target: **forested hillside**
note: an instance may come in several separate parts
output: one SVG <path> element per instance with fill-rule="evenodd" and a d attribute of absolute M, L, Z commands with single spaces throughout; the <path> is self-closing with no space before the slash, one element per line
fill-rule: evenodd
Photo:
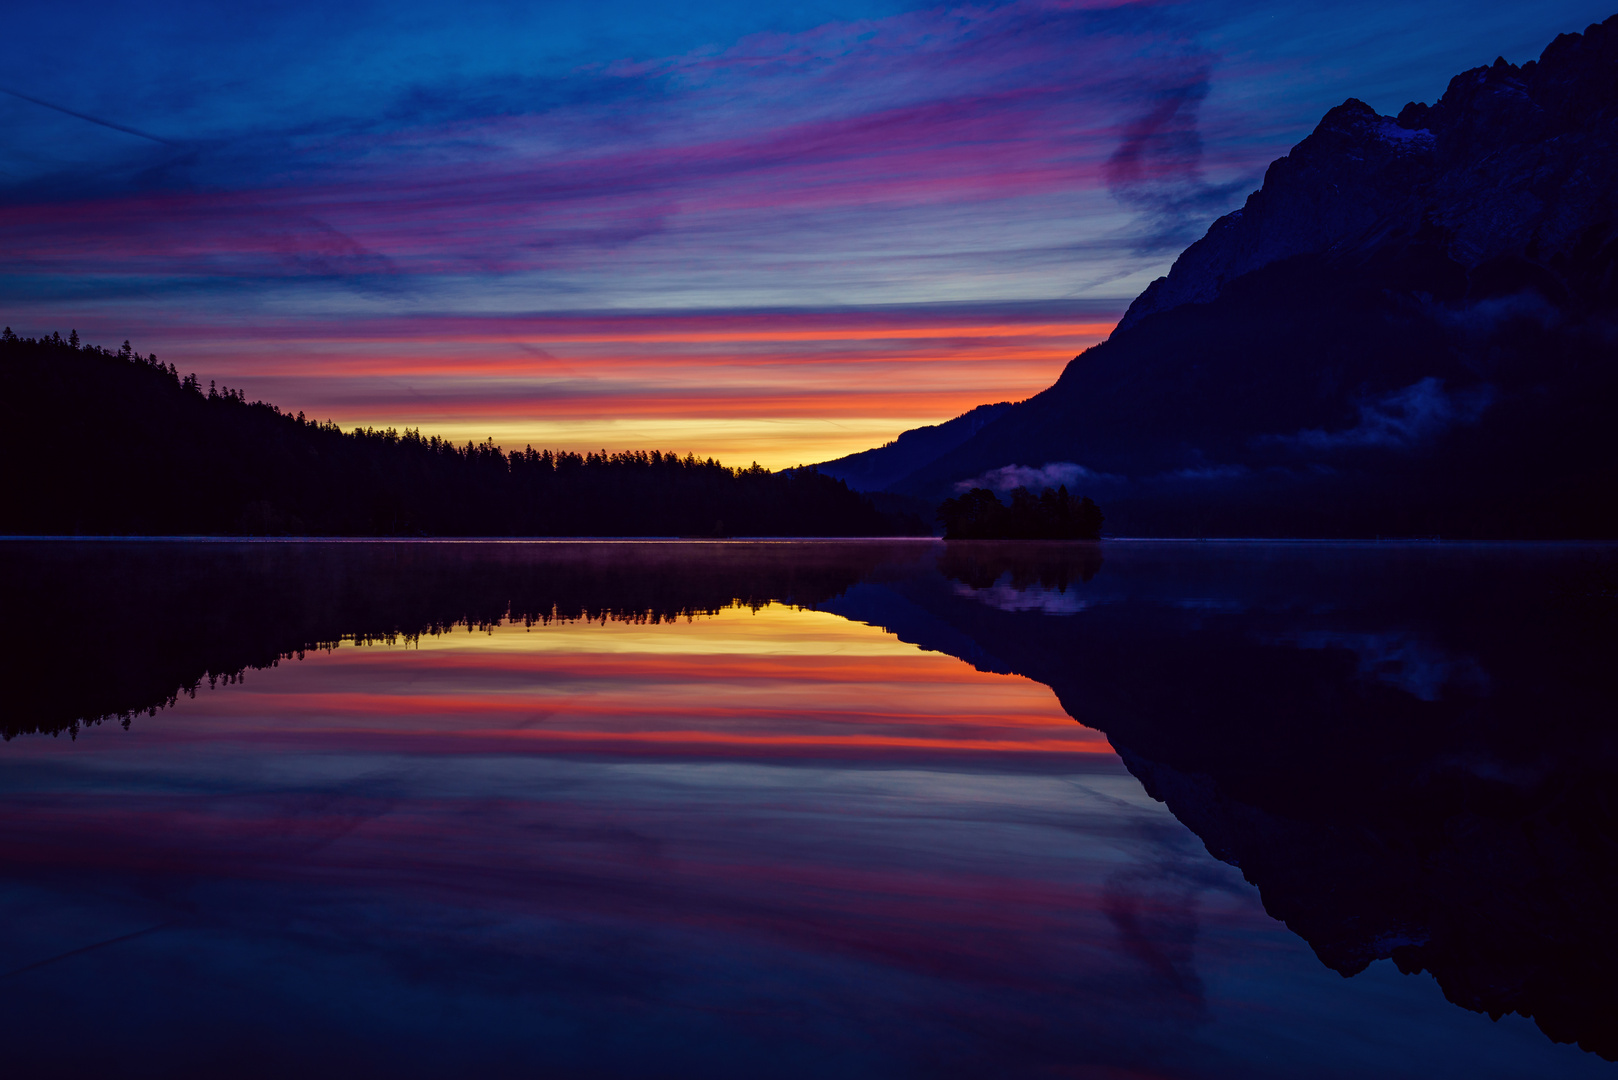
<path fill-rule="evenodd" d="M 533 450 L 507 453 L 492 443 L 458 445 L 412 430 L 343 430 L 200 381 L 125 345 L 117 352 L 80 345 L 77 337 L 19 338 L 8 326 L 0 337 L 0 440 L 7 468 L 0 495 L 0 533 L 48 535 L 187 535 L 702 536 L 751 535 L 857 536 L 926 531 L 918 519 L 893 520 L 839 480 L 813 472 L 729 468 L 712 460 L 657 452 L 578 454 Z"/>

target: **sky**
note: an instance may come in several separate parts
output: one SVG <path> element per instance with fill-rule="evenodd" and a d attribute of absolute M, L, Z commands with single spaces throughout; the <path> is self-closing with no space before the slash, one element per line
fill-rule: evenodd
<path fill-rule="evenodd" d="M 77 329 L 87 342 L 134 347 L 263 400 L 343 424 L 405 427 L 512 447 L 655 448 L 781 468 L 861 450 L 985 402 L 1022 399 L 1050 384 L 1071 356 L 1105 338 L 1131 298 L 1219 215 L 1235 208 L 1326 110 L 1352 95 L 1385 112 L 1439 96 L 1451 75 L 1501 56 L 1518 63 L 1612 11 L 1580 0 L 1539 3 L 1034 0 L 953 6 L 846 1 L 783 3 L 251 2 L 25 4 L 6 15 L 13 45 L 0 80 L 0 320 L 25 335 Z"/>

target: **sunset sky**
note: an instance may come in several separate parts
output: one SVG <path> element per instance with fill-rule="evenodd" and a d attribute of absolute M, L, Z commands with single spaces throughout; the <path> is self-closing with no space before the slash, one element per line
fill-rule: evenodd
<path fill-rule="evenodd" d="M 1610 3 L 1340 2 L 1022 2 L 937 8 L 878 2 L 537 4 L 407 1 L 382 4 L 67 3 L 23 5 L 6 16 L 12 46 L 0 82 L 0 320 L 25 335 L 76 328 L 88 342 L 134 346 L 259 398 L 345 424 L 412 426 L 455 437 L 574 449 L 655 447 L 781 467 L 860 450 L 984 402 L 1023 398 L 1049 384 L 1069 357 L 1105 337 L 1130 298 L 1261 181 L 1263 168 L 1349 95 L 1386 112 L 1440 95 L 1450 75 L 1495 59 L 1530 60 L 1553 38 L 1611 14 Z"/>

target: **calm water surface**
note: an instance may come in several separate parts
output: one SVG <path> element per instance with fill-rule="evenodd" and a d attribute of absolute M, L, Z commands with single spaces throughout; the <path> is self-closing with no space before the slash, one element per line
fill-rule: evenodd
<path fill-rule="evenodd" d="M 11 1075 L 1414 1077 L 1613 1077 L 1616 880 L 1612 555 L 1602 548 L 1180 544 L 297 544 L 4 542 L 9 737 L 0 752 L 0 1019 Z"/>

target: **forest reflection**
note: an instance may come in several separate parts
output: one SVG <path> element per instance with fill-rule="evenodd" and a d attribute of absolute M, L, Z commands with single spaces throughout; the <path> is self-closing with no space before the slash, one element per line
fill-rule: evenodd
<path fill-rule="evenodd" d="M 75 733 L 82 724 L 152 713 L 204 684 L 226 681 L 341 642 L 408 640 L 460 627 L 487 628 L 508 620 L 531 625 L 562 621 L 657 622 L 710 615 L 731 606 L 757 607 L 773 602 L 805 607 L 827 601 L 882 566 L 911 564 L 928 549 L 924 542 L 401 542 L 21 542 L 3 549 L 10 568 L 3 587 L 8 610 L 29 613 L 26 632 L 16 633 L 0 664 L 13 698 L 0 732 L 7 740 L 23 733 Z"/>

